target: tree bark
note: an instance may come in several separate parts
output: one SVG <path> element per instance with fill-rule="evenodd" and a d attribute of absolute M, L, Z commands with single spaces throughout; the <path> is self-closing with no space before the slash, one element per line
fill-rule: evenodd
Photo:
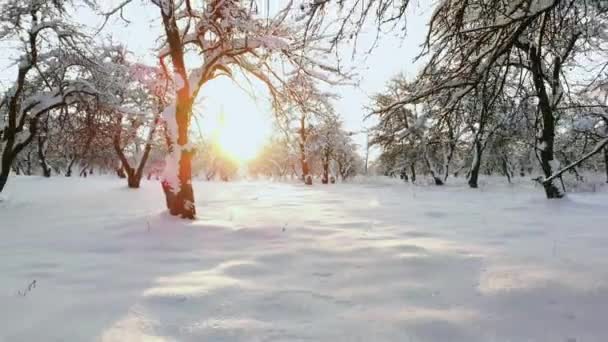
<path fill-rule="evenodd" d="M 113 140 L 113 146 L 115 151 L 121 162 L 123 168 L 126 175 L 128 187 L 136 189 L 140 187 L 141 180 L 143 177 L 143 172 L 152 148 L 152 140 L 159 118 L 156 116 L 144 148 L 144 152 L 136 169 L 133 168 L 126 157 L 121 146 L 121 125 L 122 117 L 118 118 L 117 130 L 114 135 Z"/>
<path fill-rule="evenodd" d="M 506 176 L 509 184 L 513 183 L 512 182 L 511 177 L 511 173 L 508 166 L 508 161 L 506 156 L 503 156 L 502 159 L 502 166 L 504 175 Z"/>
<path fill-rule="evenodd" d="M 73 156 L 69 164 L 68 165 L 65 176 L 67 177 L 71 177 L 72 173 L 72 168 L 74 164 L 76 161 L 77 157 L 75 156 Z"/>
<path fill-rule="evenodd" d="M 542 169 L 546 179 L 552 176 L 553 172 L 552 165 L 554 157 L 555 119 L 553 112 L 553 106 L 546 88 L 545 83 L 543 67 L 543 57 L 539 50 L 534 46 L 530 46 L 529 51 L 529 56 L 531 63 L 532 77 L 538 100 L 538 107 L 541 114 L 542 124 L 539 141 L 541 147 L 539 155 Z M 551 199 L 562 198 L 564 195 L 552 181 L 544 181 L 543 185 L 547 199 Z M 553 78 L 554 88 L 556 88 L 559 81 L 559 75 L 561 64 L 560 58 L 556 57 L 553 66 Z"/>
<path fill-rule="evenodd" d="M 30 132 L 30 136 L 23 142 L 15 146 L 17 130 L 22 127 L 22 123 L 17 120 L 18 114 L 21 110 L 19 100 L 25 88 L 25 83 L 28 72 L 32 69 L 38 58 L 38 51 L 36 43 L 38 34 L 38 30 L 29 34 L 29 41 L 30 51 L 21 58 L 30 62 L 19 66 L 16 83 L 8 102 L 8 124 L 3 131 L 2 138 L 4 144 L 0 144 L 4 148 L 2 152 L 0 167 L 0 193 L 2 192 L 7 182 L 12 164 L 19 151 L 30 142 L 37 128 L 37 121 L 32 121 L 29 128 Z M 37 24 L 38 19 L 34 12 L 32 12 L 32 20 Z M 22 118 L 26 118 L 23 113 Z"/>
<path fill-rule="evenodd" d="M 16 169 L 22 171 L 20 172 L 24 175 L 31 176 L 32 174 L 32 166 L 31 155 L 31 151 L 29 151 L 25 154 L 25 158 L 23 162 L 19 162 Z"/>
<path fill-rule="evenodd" d="M 85 179 L 88 175 L 88 169 L 89 165 L 87 164 L 88 165 L 84 165 L 84 166 L 81 170 L 79 176 L 81 177 L 85 177 Z"/>
<path fill-rule="evenodd" d="M 468 180 L 468 185 L 472 188 L 478 188 L 478 177 L 480 169 L 481 163 L 482 152 L 483 152 L 480 140 L 476 140 L 474 143 L 474 149 L 473 154 L 474 152 L 473 160 L 472 162 Z"/>
<path fill-rule="evenodd" d="M 122 176 L 120 172 L 118 177 L 125 178 L 126 176 L 128 187 L 131 188 L 139 188 L 141 179 L 141 173 L 136 172 L 130 165 L 129 161 L 124 154 L 122 149 L 119 144 L 120 138 L 119 140 L 119 135 L 116 135 L 114 141 L 114 149 L 118 156 L 121 161 L 121 166 L 120 170 L 122 170 Z"/>
<path fill-rule="evenodd" d="M 189 117 L 191 109 L 191 104 L 185 103 L 181 103 L 178 99 L 176 114 L 176 119 L 178 127 L 178 137 L 177 144 L 170 143 L 169 150 L 173 152 L 173 149 L 178 148 L 179 157 L 178 170 L 179 189 L 173 189 L 171 185 L 166 180 L 162 182 L 162 186 L 166 199 L 167 208 L 172 216 L 179 216 L 186 219 L 194 219 L 196 214 L 194 203 L 194 195 L 192 185 L 192 151 L 183 148 L 188 144 L 188 137 Z"/>
<path fill-rule="evenodd" d="M 608 182 L 608 147 L 607 145 L 604 149 L 604 161 L 605 165 L 606 179 L 607 184 Z"/>
<path fill-rule="evenodd" d="M 49 178 L 51 175 L 51 170 L 46 161 L 46 157 L 44 151 L 44 145 L 46 141 L 46 138 L 41 137 L 43 136 L 38 135 L 38 150 L 37 148 L 38 157 L 41 169 L 42 169 L 43 175 L 44 177 Z"/>
<path fill-rule="evenodd" d="M 411 181 L 413 183 L 415 183 L 416 179 L 416 176 L 415 163 L 411 163 L 410 165 Z"/>
<path fill-rule="evenodd" d="M 175 111 L 175 118 L 178 136 L 177 137 L 171 136 L 173 132 L 169 133 L 167 141 L 169 146 L 170 153 L 179 153 L 178 171 L 179 189 L 173 189 L 171 184 L 165 180 L 161 185 L 165 194 L 167 207 L 171 215 L 178 216 L 187 219 L 194 219 L 196 214 L 194 197 L 192 185 L 192 151 L 187 149 L 188 141 L 188 134 L 193 101 L 193 94 L 197 92 L 191 92 L 191 85 L 184 81 L 189 79 L 184 60 L 184 48 L 177 23 L 174 4 L 170 1 L 171 11 L 166 11 L 161 8 L 161 13 L 170 53 L 174 73 L 183 80 L 185 84 L 177 91 Z"/>
<path fill-rule="evenodd" d="M 2 192 L 7 182 L 10 172 L 11 167 L 13 160 L 14 159 L 10 157 L 10 147 L 7 145 L 2 155 L 2 161 L 0 171 L 0 193 Z"/>
<path fill-rule="evenodd" d="M 129 168 L 126 173 L 127 173 L 127 179 L 128 187 L 134 189 L 136 189 L 140 187 L 141 177 L 142 179 L 141 174 L 138 174 L 133 168 Z"/>
<path fill-rule="evenodd" d="M 404 165 L 401 169 L 400 175 L 400 179 L 404 181 L 404 182 L 408 182 L 409 180 L 408 174 L 407 173 L 406 168 Z"/>

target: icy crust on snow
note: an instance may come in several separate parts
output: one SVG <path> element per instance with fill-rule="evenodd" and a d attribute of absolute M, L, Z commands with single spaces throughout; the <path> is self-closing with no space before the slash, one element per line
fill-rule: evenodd
<path fill-rule="evenodd" d="M 139 191 L 127 191 L 122 181 L 114 178 L 52 179 L 14 177 L 7 187 L 8 200 L 0 203 L 0 248 L 3 256 L 0 266 L 0 341 L 410 341 L 414 342 L 605 341 L 608 331 L 605 319 L 608 315 L 608 231 L 604 225 L 608 208 L 608 193 L 573 194 L 563 201 L 547 201 L 532 182 L 510 186 L 491 183 L 473 192 L 458 184 L 439 187 L 410 186 L 388 178 L 357 179 L 361 183 L 306 187 L 296 183 L 194 183 L 201 219 L 193 222 L 174 219 L 164 213 L 164 199 L 157 183 L 144 181 Z"/>

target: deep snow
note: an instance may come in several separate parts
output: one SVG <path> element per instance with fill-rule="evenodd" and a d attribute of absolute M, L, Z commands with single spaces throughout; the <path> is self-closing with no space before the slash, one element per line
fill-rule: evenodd
<path fill-rule="evenodd" d="M 141 190 L 128 190 L 120 180 L 106 178 L 71 179 L 13 178 L 0 205 L 0 341 L 326 341 L 599 342 L 608 341 L 608 193 L 574 194 L 561 201 L 545 201 L 542 191 L 526 186 L 490 186 L 474 191 L 458 185 L 441 188 L 394 184 L 339 184 L 334 186 L 269 183 L 195 183 L 199 220 L 190 223 L 163 214 L 163 199 L 159 184 L 145 181 Z"/>

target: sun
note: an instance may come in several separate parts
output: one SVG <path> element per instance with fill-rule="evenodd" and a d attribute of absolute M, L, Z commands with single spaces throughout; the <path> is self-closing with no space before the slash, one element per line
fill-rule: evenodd
<path fill-rule="evenodd" d="M 239 162 L 246 162 L 256 157 L 269 137 L 270 133 L 269 121 L 262 117 L 257 113 L 238 115 L 222 113 L 218 119 L 218 121 L 215 139 L 220 148 L 225 154 Z"/>

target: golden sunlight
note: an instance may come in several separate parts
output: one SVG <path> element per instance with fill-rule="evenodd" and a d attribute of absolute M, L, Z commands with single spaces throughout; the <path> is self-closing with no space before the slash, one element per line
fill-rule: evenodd
<path fill-rule="evenodd" d="M 271 129 L 269 120 L 262 117 L 261 113 L 256 112 L 246 115 L 227 114 L 225 113 L 220 114 L 217 120 L 214 140 L 225 154 L 240 163 L 248 161 L 254 158 L 260 151 L 270 135 Z"/>

